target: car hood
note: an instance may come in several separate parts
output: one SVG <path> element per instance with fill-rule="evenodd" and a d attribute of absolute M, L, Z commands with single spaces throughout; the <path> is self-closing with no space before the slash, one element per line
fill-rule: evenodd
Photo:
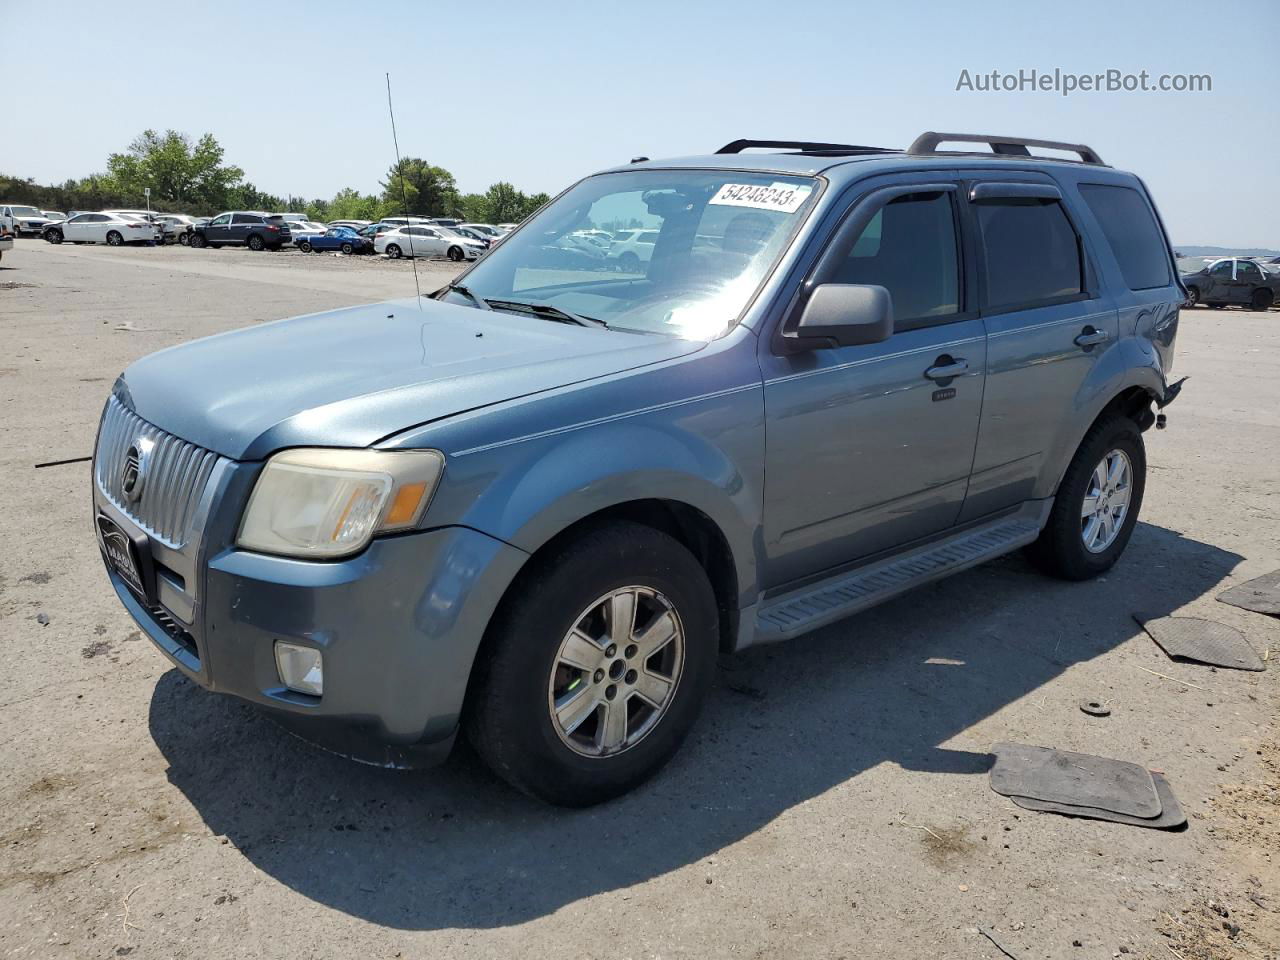
<path fill-rule="evenodd" d="M 282 447 L 309 445 L 364 447 L 406 429 L 466 411 L 672 359 L 701 350 L 701 342 L 583 327 L 430 300 L 409 300 L 363 306 L 283 320 L 187 343 L 152 354 L 126 368 L 115 390 L 139 416 L 166 431 L 235 460 L 257 460 Z"/>

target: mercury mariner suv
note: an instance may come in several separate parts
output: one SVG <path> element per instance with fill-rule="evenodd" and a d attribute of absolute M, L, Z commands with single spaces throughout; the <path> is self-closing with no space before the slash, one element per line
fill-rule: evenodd
<path fill-rule="evenodd" d="M 589 805 L 628 790 L 655 772 L 684 741 L 707 694 L 717 654 L 798 636 L 925 583 L 1021 548 L 1050 575 L 1092 578 L 1115 564 L 1136 526 L 1146 477 L 1143 435 L 1178 391 L 1168 379 L 1183 290 L 1157 210 L 1139 178 L 1108 167 L 1086 145 L 928 132 L 904 151 L 824 143 L 737 140 L 712 155 L 632 163 L 581 179 L 444 288 L 426 297 L 285 319 L 169 349 L 135 362 L 117 379 L 102 416 L 93 465 L 94 524 L 110 581 L 123 605 L 169 660 L 198 685 L 260 705 L 302 736 L 357 759 L 398 767 L 444 758 L 461 729 L 491 766 L 515 786 L 555 804 Z M 584 255 L 567 237 L 639 229 L 655 232 L 650 258 L 622 269 L 608 258 Z M 1069 150 L 1079 161 L 1035 157 L 1029 147 Z"/>

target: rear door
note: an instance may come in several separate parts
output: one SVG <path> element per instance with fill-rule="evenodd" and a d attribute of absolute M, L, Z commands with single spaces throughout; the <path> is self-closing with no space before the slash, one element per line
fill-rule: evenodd
<path fill-rule="evenodd" d="M 765 588 L 773 588 L 946 530 L 955 524 L 964 499 L 979 423 L 985 365 L 985 337 L 962 253 L 958 183 L 946 172 L 899 176 L 855 187 L 845 214 L 806 283 L 872 284 L 886 287 L 892 298 L 896 331 L 888 341 L 777 356 L 767 336 L 760 337 L 766 408 Z"/>
<path fill-rule="evenodd" d="M 1061 444 L 1076 430 L 1077 398 L 1098 359 L 1119 338 L 1115 304 L 1104 295 L 1071 199 L 1044 173 L 989 171 L 971 174 L 966 183 L 966 207 L 978 250 L 982 314 L 987 336 L 987 375 L 981 422 L 969 491 L 961 518 L 966 522 L 1052 493 L 1058 477 L 1045 480 Z"/>
<path fill-rule="evenodd" d="M 1234 302 L 1249 304 L 1256 289 L 1263 284 L 1263 273 L 1255 263 L 1245 260 L 1236 260 L 1236 288 L 1237 298 Z"/>
<path fill-rule="evenodd" d="M 257 215 L 238 213 L 232 217 L 230 232 L 230 241 L 239 244 L 245 244 L 253 228 L 262 226 L 263 218 Z"/>

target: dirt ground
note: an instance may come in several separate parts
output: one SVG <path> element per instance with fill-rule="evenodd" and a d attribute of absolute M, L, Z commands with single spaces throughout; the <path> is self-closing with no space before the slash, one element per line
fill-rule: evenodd
<path fill-rule="evenodd" d="M 657 779 L 627 798 L 586 812 L 545 808 L 505 788 L 462 749 L 440 770 L 408 774 L 361 767 L 311 749 L 247 707 L 189 684 L 140 635 L 107 586 L 90 527 L 87 463 L 34 469 L 34 464 L 90 455 L 99 412 L 114 377 L 134 358 L 197 336 L 304 312 L 414 294 L 409 263 L 226 250 L 58 248 L 24 240 L 0 264 L 0 319 L 7 344 L 0 362 L 0 543 L 0 956 L 28 958 L 708 958 L 1001 958 L 986 929 L 1016 958 L 1274 958 L 1280 955 L 1280 766 L 1275 727 L 1280 621 L 1215 602 L 1220 590 L 1280 566 L 1280 312 L 1184 311 L 1176 372 L 1193 377 L 1169 414 L 1169 430 L 1147 434 L 1151 470 L 1142 517 L 1125 558 L 1108 577 L 1079 585 L 1046 580 L 1010 556 L 794 642 L 723 661 L 710 705 L 681 754 Z M 1125 758 L 1165 772 L 1191 821 L 1177 834 L 1023 811 L 988 788 L 988 748 L 1005 739 Z M 1130 618 L 1139 611 L 1205 616 L 1238 627 L 1270 662 L 1262 674 L 1171 663 Z M 453 273 L 445 264 L 421 264 L 423 290 L 436 288 Z M 1112 715 L 1094 719 L 1077 708 L 1082 698 L 1106 700 Z"/>

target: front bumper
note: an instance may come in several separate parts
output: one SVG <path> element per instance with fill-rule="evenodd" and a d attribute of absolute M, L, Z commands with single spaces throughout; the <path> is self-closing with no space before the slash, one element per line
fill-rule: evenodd
<path fill-rule="evenodd" d="M 204 688 L 238 697 L 271 710 L 291 730 L 336 752 L 388 766 L 421 766 L 443 759 L 453 741 L 476 650 L 500 599 L 527 557 L 525 552 L 470 528 L 447 527 L 376 540 L 358 556 L 338 562 L 312 562 L 250 553 L 227 546 L 202 549 L 194 570 L 198 583 L 184 585 L 197 596 L 188 611 L 179 603 L 146 605 L 108 564 L 107 574 L 118 597 L 147 636 L 178 669 Z M 320 649 L 324 659 L 324 695 L 315 698 L 284 689 L 277 672 L 273 645 L 279 639 Z M 105 498 L 95 484 L 95 507 L 134 535 L 142 529 Z M 166 598 L 165 570 L 158 566 L 161 602 Z"/>

